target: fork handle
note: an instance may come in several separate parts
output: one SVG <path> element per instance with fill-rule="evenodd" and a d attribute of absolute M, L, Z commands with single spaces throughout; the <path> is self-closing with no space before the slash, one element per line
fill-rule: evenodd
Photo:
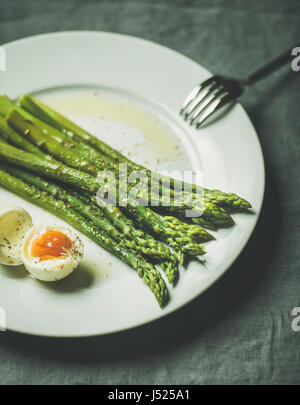
<path fill-rule="evenodd" d="M 300 51 L 300 43 L 281 55 L 275 59 L 271 61 L 261 68 L 248 77 L 244 82 L 245 85 L 251 85 L 264 78 L 287 63 L 292 61 L 296 55 L 292 55 L 292 50 L 297 47 L 299 47 L 299 53 Z"/>

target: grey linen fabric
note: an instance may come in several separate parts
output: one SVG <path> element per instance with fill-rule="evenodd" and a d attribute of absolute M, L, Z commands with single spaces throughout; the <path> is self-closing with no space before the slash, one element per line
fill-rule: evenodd
<path fill-rule="evenodd" d="M 299 218 L 300 186 L 299 146 L 300 127 L 299 112 L 300 98 L 299 73 L 292 72 L 291 68 L 285 67 L 247 92 L 241 101 L 248 112 L 259 134 L 266 162 L 267 180 L 265 200 L 262 214 L 253 236 L 239 259 L 219 282 L 198 299 L 179 311 L 153 324 L 111 336 L 72 340 L 67 338 L 60 340 L 27 336 L 9 332 L 0 333 L 0 384 L 248 384 L 300 384 L 300 333 L 292 330 L 292 309 L 300 305 L 300 255 L 299 250 L 300 228 Z M 152 40 L 172 48 L 192 58 L 213 72 L 231 75 L 243 76 L 300 40 L 299 29 L 300 9 L 298 0 L 278 1 L 166 0 L 105 0 L 99 1 L 65 0 L 42 1 L 38 0 L 16 1 L 0 1 L 0 44 L 30 35 L 61 30 L 100 30 L 124 33 Z"/>

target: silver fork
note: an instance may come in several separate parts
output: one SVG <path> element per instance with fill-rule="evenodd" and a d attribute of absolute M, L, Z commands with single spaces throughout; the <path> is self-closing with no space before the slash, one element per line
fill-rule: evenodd
<path fill-rule="evenodd" d="M 187 122 L 192 126 L 194 125 L 197 129 L 201 127 L 206 120 L 227 104 L 235 102 L 244 92 L 245 87 L 253 84 L 262 79 L 292 60 L 298 54 L 291 51 L 297 47 L 300 53 L 299 45 L 290 49 L 255 72 L 246 79 L 242 80 L 216 75 L 211 77 L 199 85 L 191 91 L 185 100 L 180 111 L 180 113 Z"/>

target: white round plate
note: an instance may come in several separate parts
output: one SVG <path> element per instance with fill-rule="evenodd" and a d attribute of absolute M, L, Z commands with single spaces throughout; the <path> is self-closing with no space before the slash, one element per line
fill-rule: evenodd
<path fill-rule="evenodd" d="M 236 193 L 244 197 L 253 204 L 253 213 L 233 215 L 236 223 L 232 228 L 215 232 L 217 240 L 207 244 L 206 263 L 192 262 L 182 271 L 177 287 L 169 287 L 171 299 L 165 309 L 160 309 L 152 293 L 137 276 L 132 269 L 84 237 L 85 245 L 85 257 L 80 267 L 66 280 L 52 284 L 41 283 L 31 279 L 23 268 L 0 267 L 0 306 L 5 310 L 7 329 L 38 335 L 76 337 L 111 333 L 134 327 L 159 318 L 181 307 L 199 295 L 210 286 L 229 268 L 245 246 L 255 226 L 261 208 L 264 191 L 264 166 L 262 153 L 256 133 L 242 106 L 237 105 L 223 118 L 201 130 L 190 129 L 177 113 L 188 92 L 211 74 L 193 61 L 165 47 L 133 37 L 103 32 L 61 32 L 23 39 L 5 45 L 6 55 L 6 72 L 0 72 L 0 92 L 14 99 L 25 93 L 36 93 L 38 97 L 47 100 L 100 137 L 127 153 L 132 151 L 132 158 L 161 169 L 203 169 L 206 186 Z M 19 205 L 27 209 L 32 216 L 35 224 L 58 224 L 63 222 L 35 206 L 0 188 L 0 205 Z M 90 100 L 94 95 L 97 105 Z M 131 124 L 136 121 L 136 130 Z M 124 106 L 125 113 L 120 112 Z"/>

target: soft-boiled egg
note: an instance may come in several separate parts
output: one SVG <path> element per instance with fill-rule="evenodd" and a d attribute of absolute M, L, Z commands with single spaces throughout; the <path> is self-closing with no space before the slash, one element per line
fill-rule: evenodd
<path fill-rule="evenodd" d="M 33 224 L 31 217 L 23 208 L 15 206 L 0 207 L 0 263 L 13 266 L 20 265 L 24 262 L 22 260 L 21 249 L 23 240 L 27 232 L 32 228 Z"/>
<path fill-rule="evenodd" d="M 62 226 L 47 226 L 36 226 L 28 231 L 24 239 L 22 247 L 22 259 L 25 266 L 29 273 L 35 278 L 44 281 L 55 281 L 63 279 L 73 272 L 78 266 L 83 256 L 83 244 L 79 236 L 70 229 Z"/>

